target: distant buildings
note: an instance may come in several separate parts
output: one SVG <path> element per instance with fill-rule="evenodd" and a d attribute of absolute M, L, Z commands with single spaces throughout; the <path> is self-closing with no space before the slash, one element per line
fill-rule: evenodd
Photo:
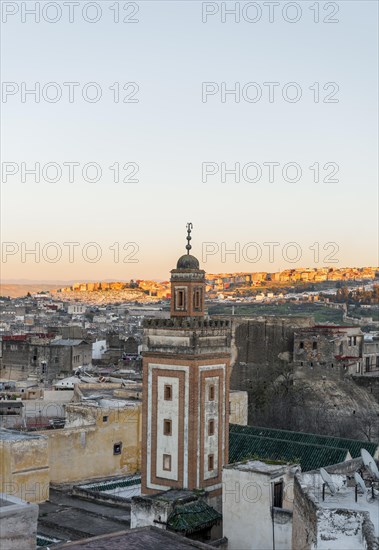
<path fill-rule="evenodd" d="M 344 374 L 356 374 L 379 373 L 379 338 L 364 339 L 364 335 L 359 327 L 351 326 L 316 325 L 310 328 L 304 328 L 295 332 L 294 339 L 294 349 L 293 360 L 296 367 L 322 367 L 326 369 L 341 368 Z"/>
<path fill-rule="evenodd" d="M 59 379 L 72 374 L 73 370 L 80 366 L 90 365 L 92 358 L 92 348 L 91 344 L 81 339 L 54 339 L 51 334 L 39 335 L 26 334 L 14 336 L 3 336 L 1 343 L 1 350 L 0 369 L 1 377 L 13 380 L 21 380 L 33 376 L 39 382 L 53 383 Z"/>
<path fill-rule="evenodd" d="M 208 317 L 204 300 L 220 295 L 237 297 L 238 291 L 255 287 L 342 280 L 373 280 L 376 269 L 292 269 L 277 273 L 224 273 L 207 277 L 191 253 L 189 224 L 187 254 L 180 257 L 169 282 L 141 281 L 102 283 L 78 283 L 53 295 L 29 296 L 14 302 L 0 301 L 6 318 L 2 325 L 0 409 L 3 424 L 17 429 L 0 430 L 1 490 L 31 502 L 41 503 L 39 545 L 98 535 L 95 539 L 68 543 L 77 548 L 119 547 L 129 544 L 136 548 L 208 548 L 199 539 L 225 550 L 334 550 L 342 540 L 346 548 L 378 550 L 374 507 L 362 498 L 352 502 L 354 469 L 359 468 L 369 489 L 370 479 L 359 457 L 361 446 L 378 458 L 377 443 L 247 425 L 249 408 L 255 414 L 259 404 L 248 400 L 248 390 L 258 400 L 268 383 L 275 389 L 282 384 L 288 394 L 313 376 L 324 381 L 326 373 L 339 372 L 354 387 L 352 373 L 368 384 L 379 369 L 379 343 L 374 333 L 365 336 L 358 326 L 315 325 L 312 317 L 244 317 L 240 315 Z M 319 468 L 327 466 L 339 490 L 343 507 L 337 508 L 320 480 Z M 276 298 L 272 290 L 256 297 L 262 302 Z M 267 409 L 278 407 L 277 392 L 272 400 L 264 403 Z M 294 407 L 294 419 L 305 405 L 305 399 Z M 272 377 L 259 384 L 259 371 Z M 54 484 L 66 488 L 64 494 L 54 489 Z M 113 534 L 130 525 L 132 531 Z M 171 296 L 170 310 L 164 301 Z M 344 517 L 354 526 L 343 525 Z M 229 390 L 230 378 L 236 390 Z"/>
<path fill-rule="evenodd" d="M 289 269 L 279 272 L 272 273 L 268 272 L 239 273 L 217 274 L 207 274 L 207 288 L 211 289 L 224 290 L 241 286 L 260 286 L 263 282 L 282 283 L 302 283 L 330 281 L 372 280 L 379 276 L 379 268 L 375 267 L 355 268 L 324 268 L 313 268 L 307 269 L 301 268 Z"/>

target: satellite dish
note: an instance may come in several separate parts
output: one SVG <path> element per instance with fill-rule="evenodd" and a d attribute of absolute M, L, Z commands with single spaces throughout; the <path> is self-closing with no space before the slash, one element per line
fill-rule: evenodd
<path fill-rule="evenodd" d="M 328 487 L 332 495 L 334 495 L 336 492 L 336 488 L 334 482 L 333 482 L 331 477 L 328 473 L 324 468 L 320 468 L 320 474 L 324 482 Z"/>
<path fill-rule="evenodd" d="M 379 481 L 379 471 L 374 459 L 371 455 L 366 449 L 362 448 L 361 451 L 361 455 L 363 462 L 365 466 L 370 472 L 375 479 Z"/>
<path fill-rule="evenodd" d="M 354 478 L 357 486 L 358 485 L 361 489 L 364 494 L 365 494 L 367 489 L 363 480 L 361 476 L 358 472 L 354 472 Z"/>

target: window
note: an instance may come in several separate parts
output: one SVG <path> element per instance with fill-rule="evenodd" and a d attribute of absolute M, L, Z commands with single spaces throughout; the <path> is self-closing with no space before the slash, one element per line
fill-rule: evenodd
<path fill-rule="evenodd" d="M 171 455 L 165 454 L 163 454 L 163 470 L 167 471 L 171 471 Z"/>
<path fill-rule="evenodd" d="M 103 416 L 102 418 L 103 422 L 107 422 L 108 420 L 108 416 Z"/>
<path fill-rule="evenodd" d="M 164 435 L 169 436 L 173 435 L 172 434 L 172 424 L 171 420 L 169 420 L 165 419 L 163 429 Z"/>
<path fill-rule="evenodd" d="M 214 456 L 215 455 L 211 454 L 209 455 L 208 456 L 208 469 L 209 471 L 214 470 Z"/>
<path fill-rule="evenodd" d="M 304 343 L 302 340 L 299 344 L 299 348 L 302 349 L 304 349 Z"/>
<path fill-rule="evenodd" d="M 198 310 L 201 309 L 201 291 L 202 290 L 198 289 L 196 290 L 195 290 L 193 298 L 194 305 L 194 309 Z"/>
<path fill-rule="evenodd" d="M 370 357 L 366 357 L 365 360 L 365 364 L 366 362 L 365 368 L 366 372 L 370 371 Z"/>
<path fill-rule="evenodd" d="M 113 447 L 113 454 L 116 455 L 120 455 L 122 450 L 122 442 L 117 442 L 119 443 L 115 443 Z"/>
<path fill-rule="evenodd" d="M 355 335 L 353 338 L 353 345 L 356 346 L 357 342 L 357 338 Z"/>
<path fill-rule="evenodd" d="M 210 436 L 214 435 L 215 431 L 215 423 L 213 419 L 208 421 L 208 436 Z"/>
<path fill-rule="evenodd" d="M 317 349 L 317 342 L 313 342 L 312 346 L 314 351 L 315 350 Z"/>
<path fill-rule="evenodd" d="M 277 508 L 282 508 L 283 504 L 283 481 L 278 482 L 274 483 L 273 488 L 273 506 Z"/>
<path fill-rule="evenodd" d="M 229 402 L 229 415 L 233 414 L 232 413 L 232 404 L 230 400 Z"/>
<path fill-rule="evenodd" d="M 209 400 L 212 401 L 215 399 L 215 387 L 214 385 L 210 385 L 209 388 Z"/>
<path fill-rule="evenodd" d="M 55 356 L 54 361 L 56 364 L 59 362 L 59 358 L 57 357 L 56 358 Z"/>
<path fill-rule="evenodd" d="M 313 362 L 310 362 L 310 366 L 313 367 Z"/>
<path fill-rule="evenodd" d="M 176 309 L 184 309 L 185 307 L 185 290 L 183 289 L 177 289 L 176 292 L 176 305 L 175 303 Z"/>
<path fill-rule="evenodd" d="M 348 337 L 348 346 L 351 346 L 352 344 L 352 337 Z"/>
<path fill-rule="evenodd" d="M 172 386 L 170 385 L 165 385 L 164 388 L 164 400 L 172 400 Z"/>
<path fill-rule="evenodd" d="M 34 355 L 33 357 L 33 361 L 36 361 L 37 359 L 37 355 Z"/>

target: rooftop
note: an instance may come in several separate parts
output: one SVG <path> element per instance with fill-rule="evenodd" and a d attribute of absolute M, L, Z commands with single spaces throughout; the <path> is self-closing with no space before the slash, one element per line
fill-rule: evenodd
<path fill-rule="evenodd" d="M 130 510 L 121 506 L 116 507 L 106 502 L 101 502 L 97 499 L 85 500 L 78 496 L 73 496 L 65 492 L 52 489 L 50 489 L 49 500 L 39 505 L 39 510 L 38 533 L 41 536 L 50 537 L 64 541 L 83 539 L 100 535 L 115 533 L 130 527 Z"/>
<path fill-rule="evenodd" d="M 270 463 L 269 459 L 267 462 L 259 460 L 247 460 L 247 461 L 229 465 L 223 468 L 237 469 L 241 471 L 248 471 L 275 476 L 283 474 L 287 468 L 287 464 L 274 463 Z"/>
<path fill-rule="evenodd" d="M 254 436 L 265 437 L 275 439 L 295 442 L 331 448 L 335 448 L 348 450 L 352 458 L 360 457 L 360 452 L 361 448 L 365 448 L 373 456 L 377 454 L 379 446 L 378 443 L 373 442 L 356 440 L 302 432 L 295 432 L 287 430 L 269 428 L 252 426 L 248 426 L 230 425 L 230 432 L 237 433 L 243 433 L 247 435 Z M 334 463 L 329 461 L 329 465 Z"/>
<path fill-rule="evenodd" d="M 141 494 L 141 476 L 137 474 L 120 478 L 95 482 L 77 486 L 77 489 L 85 493 L 101 495 L 110 495 L 114 497 L 125 499 L 129 499 L 134 496 L 137 496 Z"/>
<path fill-rule="evenodd" d="M 320 510 L 317 514 L 318 518 L 318 529 L 321 540 L 327 541 L 329 549 L 348 549 L 361 548 L 361 541 L 357 542 L 356 537 L 363 529 L 366 523 L 366 533 L 371 531 L 373 537 L 379 537 L 379 491 L 371 488 L 371 477 L 362 463 L 359 470 L 366 485 L 365 494 L 359 486 L 356 499 L 356 492 L 354 478 L 350 475 L 339 473 L 333 473 L 329 469 L 329 474 L 333 483 L 335 491 L 333 495 L 327 484 L 323 493 L 324 482 L 319 471 L 298 475 L 298 479 L 302 489 L 308 497 Z M 357 468 L 356 461 L 350 461 L 347 466 L 351 464 Z"/>
<path fill-rule="evenodd" d="M 230 432 L 229 437 L 229 463 L 237 462 L 255 457 L 265 459 L 281 460 L 294 463 L 299 463 L 303 471 L 308 471 L 347 460 L 350 456 L 347 449 L 339 448 L 331 448 L 290 441 L 244 434 L 242 433 Z"/>
<path fill-rule="evenodd" d="M 191 491 L 187 489 L 170 489 L 170 490 L 143 497 L 145 499 L 160 500 L 169 502 L 173 502 L 177 501 L 182 502 L 187 502 L 198 499 L 198 495 Z"/>
<path fill-rule="evenodd" d="M 120 531 L 116 533 L 100 536 L 89 539 L 67 543 L 63 545 L 59 545 L 54 548 L 79 548 L 85 550 L 118 550 L 122 549 L 141 550 L 156 550 L 160 548 L 167 550 L 193 550 L 194 548 L 205 549 L 213 548 L 206 544 L 195 541 L 165 530 L 155 527 L 143 527 L 125 531 Z"/>
<path fill-rule="evenodd" d="M 80 339 L 58 339 L 60 340 L 53 341 L 52 340 L 51 345 L 58 346 L 76 346 L 82 344 L 86 344 L 88 343 L 84 340 Z"/>
<path fill-rule="evenodd" d="M 47 439 L 47 437 L 40 434 L 35 434 L 27 432 L 23 432 L 15 430 L 0 428 L 0 441 L 18 441 L 36 439 Z"/>
<path fill-rule="evenodd" d="M 222 515 L 203 501 L 199 500 L 185 505 L 176 506 L 174 510 L 169 517 L 167 523 L 170 530 L 187 534 L 207 528 L 211 527 L 221 521 Z"/>

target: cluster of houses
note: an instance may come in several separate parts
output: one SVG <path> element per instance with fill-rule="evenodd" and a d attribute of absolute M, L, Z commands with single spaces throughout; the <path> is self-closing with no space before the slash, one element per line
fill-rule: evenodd
<path fill-rule="evenodd" d="M 55 330 L 2 335 L 0 410 L 1 414 L 0 545 L 3 550 L 29 550 L 37 547 L 94 549 L 103 548 L 221 548 L 225 550 L 329 550 L 346 549 L 379 550 L 379 500 L 378 443 L 248 425 L 248 393 L 242 389 L 230 389 L 232 367 L 246 355 L 246 369 L 250 359 L 266 364 L 285 357 L 298 369 L 319 369 L 322 377 L 330 369 L 367 376 L 378 372 L 378 340 L 366 341 L 359 327 L 317 326 L 308 319 L 294 323 L 278 319 L 274 322 L 218 317 L 210 318 L 205 312 L 206 277 L 196 258 L 190 254 L 190 235 L 185 253 L 171 272 L 171 305 L 169 314 L 135 315 L 143 343 L 130 334 L 121 341 L 116 331 L 103 341 L 79 333 L 85 326 L 69 326 L 66 333 L 55 324 Z M 80 304 L 61 307 L 61 311 L 82 323 L 87 311 Z M 97 323 L 119 323 L 120 311 L 96 311 Z M 60 316 L 50 303 L 42 303 L 43 315 Z M 110 361 L 117 361 L 117 368 L 108 369 Z"/>

